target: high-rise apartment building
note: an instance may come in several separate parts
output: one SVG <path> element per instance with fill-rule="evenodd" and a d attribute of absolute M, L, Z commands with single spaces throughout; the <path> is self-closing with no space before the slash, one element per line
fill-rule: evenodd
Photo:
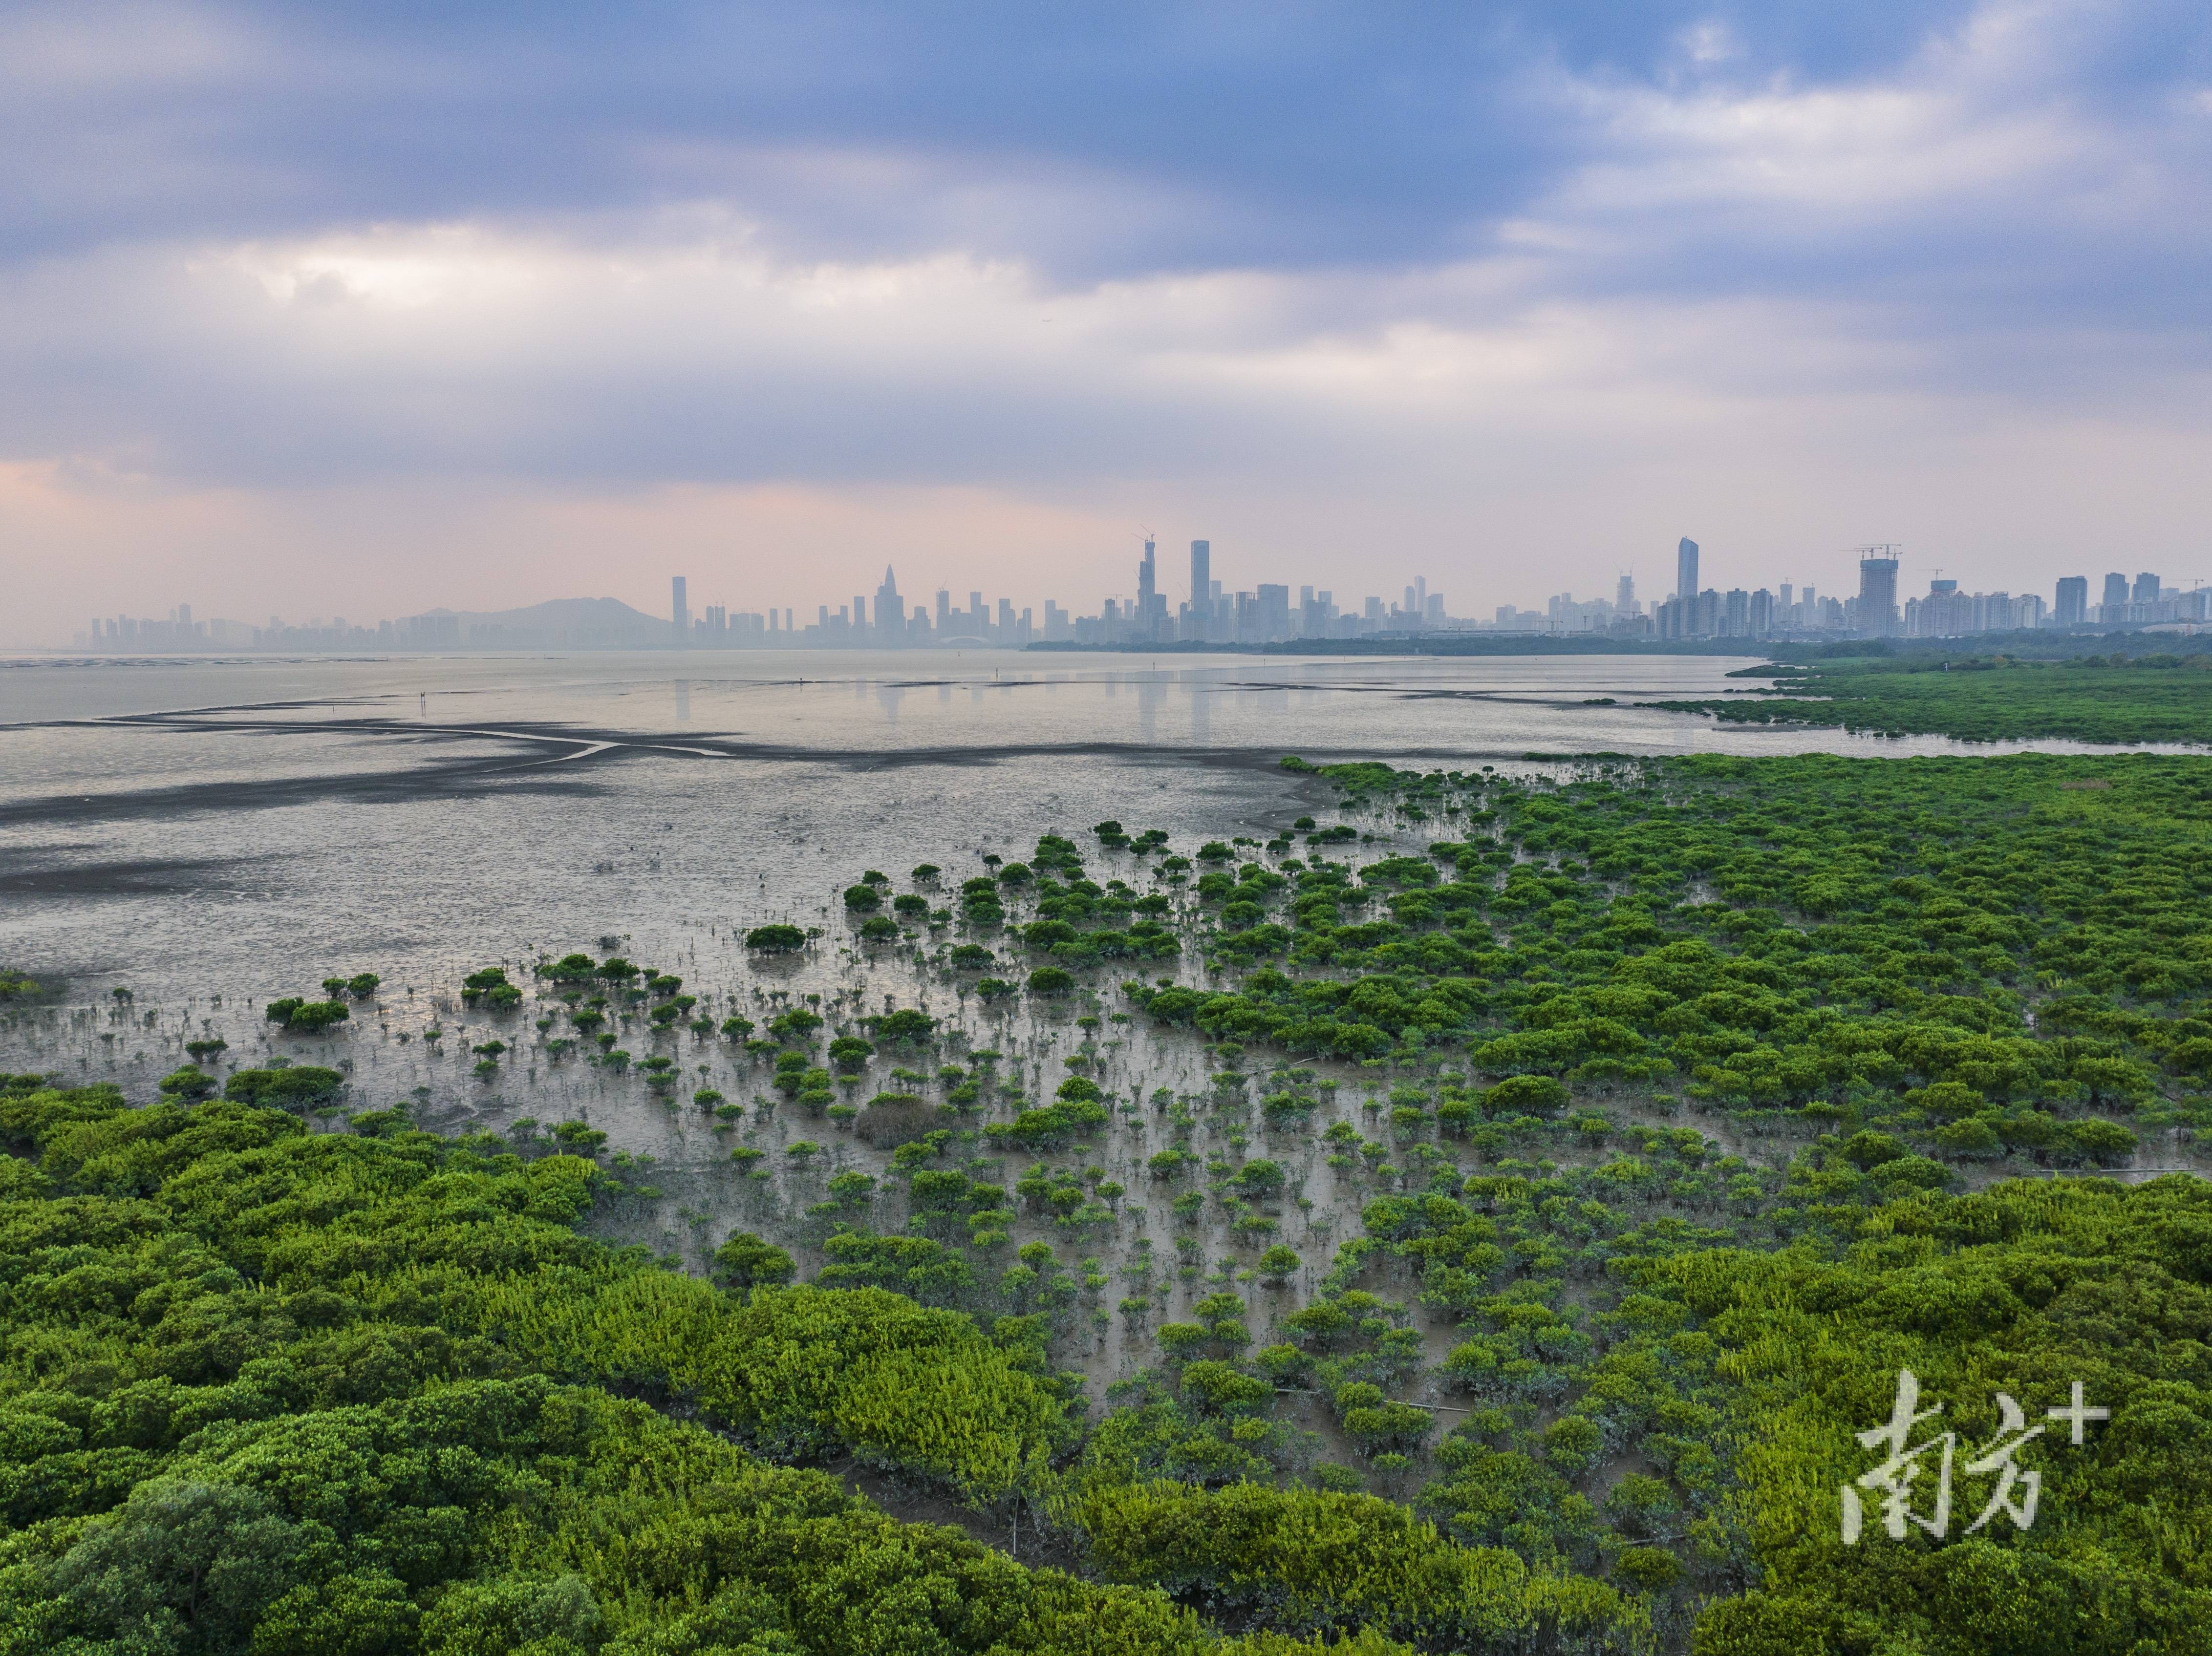
<path fill-rule="evenodd" d="M 1626 573 L 1618 577 L 1615 609 L 1621 616 L 1632 616 L 1638 613 L 1632 573 Z"/>
<path fill-rule="evenodd" d="M 2130 602 L 2130 586 L 2125 574 L 2112 571 L 2104 577 L 2102 604 L 2108 610 L 2117 610 Z M 2106 619 L 2118 619 L 2113 616 L 2107 616 Z"/>
<path fill-rule="evenodd" d="M 1900 630 L 1896 592 L 1899 560 L 1891 555 L 1875 555 L 1860 560 L 1861 584 L 1857 610 L 1858 630 L 1869 636 L 1893 637 Z"/>
<path fill-rule="evenodd" d="M 2087 619 L 2087 581 L 2085 576 L 2060 578 L 2057 584 L 2055 610 L 2057 622 L 2061 628 L 2083 624 Z"/>
<path fill-rule="evenodd" d="M 690 632 L 686 578 L 679 575 L 672 578 L 672 645 L 680 649 L 688 641 Z"/>
<path fill-rule="evenodd" d="M 1948 637 L 1962 635 L 1972 629 L 1975 599 L 1960 594 L 1956 579 L 1936 579 L 1930 580 L 1929 595 L 1909 604 L 1911 624 L 1905 628 L 1908 637 Z"/>
<path fill-rule="evenodd" d="M 2140 604 L 2154 604 L 2160 601 L 2161 595 L 2160 577 L 2154 573 L 2139 573 L 2136 577 L 2131 596 L 2131 602 Z"/>
<path fill-rule="evenodd" d="M 1674 596 L 1687 600 L 1698 592 L 1699 548 L 1696 542 L 1684 536 L 1680 541 L 1678 547 L 1678 571 Z"/>

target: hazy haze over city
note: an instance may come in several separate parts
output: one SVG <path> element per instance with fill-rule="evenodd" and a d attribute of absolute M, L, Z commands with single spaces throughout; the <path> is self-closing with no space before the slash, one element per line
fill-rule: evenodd
<path fill-rule="evenodd" d="M 603 594 L 665 615 L 672 571 L 702 605 L 812 607 L 878 582 L 1083 604 L 1132 588 L 1140 525 L 1170 548 L 1210 537 L 1215 576 L 1393 594 L 1418 573 L 1469 615 L 1567 590 L 1601 597 L 1631 565 L 1647 599 L 1666 596 L 1678 536 L 1697 537 L 1711 584 L 1854 585 L 1853 543 L 1902 543 L 1901 591 L 1943 575 L 2020 592 L 2112 568 L 2209 579 L 2206 256 L 2212 231 L 2212 30 L 2200 5 L 2056 3 L 1984 5 L 1401 7 L 905 7 L 383 8 L 84 3 L 0 6 L 0 555 L 12 596 L 0 643 L 61 643 L 93 613 L 379 616 Z"/>

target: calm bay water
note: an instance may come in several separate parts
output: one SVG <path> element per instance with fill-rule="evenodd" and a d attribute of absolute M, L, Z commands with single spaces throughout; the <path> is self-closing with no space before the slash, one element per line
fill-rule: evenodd
<path fill-rule="evenodd" d="M 98 995 L 119 984 L 164 998 L 185 992 L 270 996 L 347 967 L 428 986 L 481 961 L 616 934 L 662 959 L 697 931 L 810 914 L 863 865 L 898 870 L 958 851 L 1011 852 L 1048 828 L 1072 833 L 1109 816 L 1186 837 L 1274 826 L 1303 793 L 1273 763 L 1285 752 L 1456 768 L 1517 763 L 1525 751 L 1940 753 L 1960 744 L 1717 726 L 1705 719 L 1587 702 L 1721 693 L 1735 659 L 1591 658 L 1506 660 L 1048 658 L 1001 652 L 791 653 L 13 665 L 0 683 L 0 959 Z"/>

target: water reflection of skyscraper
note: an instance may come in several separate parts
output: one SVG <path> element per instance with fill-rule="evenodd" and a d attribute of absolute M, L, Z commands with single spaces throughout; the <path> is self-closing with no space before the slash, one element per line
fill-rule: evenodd
<path fill-rule="evenodd" d="M 906 693 L 903 686 L 893 682 L 884 681 L 875 685 L 877 700 L 887 722 L 896 724 L 900 707 Z"/>
<path fill-rule="evenodd" d="M 688 724 L 690 719 L 690 685 L 688 680 L 674 681 L 675 717 L 678 724 Z"/>
<path fill-rule="evenodd" d="M 1156 743 L 1158 715 L 1165 701 L 1167 687 L 1165 676 L 1153 671 L 1135 676 L 1135 685 L 1139 706 L 1139 739 L 1148 746 Z"/>

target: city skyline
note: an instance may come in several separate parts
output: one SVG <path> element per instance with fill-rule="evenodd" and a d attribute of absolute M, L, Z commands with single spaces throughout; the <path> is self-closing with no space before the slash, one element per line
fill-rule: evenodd
<path fill-rule="evenodd" d="M 2093 605 L 2088 576 L 2061 576 L 2048 603 L 2037 592 L 1961 591 L 1959 579 L 1931 574 L 1926 594 L 1899 596 L 1903 550 L 1891 543 L 1856 548 L 1856 587 L 1838 593 L 1783 578 L 1773 587 L 1699 586 L 1703 547 L 1686 535 L 1676 543 L 1676 591 L 1648 604 L 1638 597 L 1632 570 L 1618 575 L 1612 599 L 1553 593 L 1540 610 L 1498 604 L 1489 616 L 1452 614 L 1445 595 L 1417 573 L 1395 599 L 1368 593 L 1347 609 L 1329 587 L 1265 581 L 1232 591 L 1213 577 L 1211 540 L 1190 541 L 1185 597 L 1174 604 L 1159 582 L 1158 538 L 1146 534 L 1131 595 L 1102 596 L 1093 613 L 1048 597 L 1030 604 L 972 587 L 957 604 L 951 586 L 939 584 L 927 601 L 901 591 L 891 565 L 873 590 L 839 603 L 748 610 L 723 601 L 692 609 L 690 575 L 670 576 L 668 619 L 606 598 L 554 600 L 534 607 L 562 618 L 526 623 L 530 608 L 486 616 L 436 610 L 364 626 L 314 617 L 302 627 L 271 615 L 266 628 L 218 617 L 195 621 L 190 603 L 173 607 L 166 618 L 97 617 L 70 641 L 76 650 L 316 648 L 451 649 L 550 646 L 722 648 L 1088 646 L 1247 646 L 1478 634 L 1675 641 L 1835 637 L 1942 638 L 2051 628 L 2119 629 L 2195 626 L 2212 621 L 2212 588 L 2169 586 L 2156 572 L 2106 572 Z"/>

